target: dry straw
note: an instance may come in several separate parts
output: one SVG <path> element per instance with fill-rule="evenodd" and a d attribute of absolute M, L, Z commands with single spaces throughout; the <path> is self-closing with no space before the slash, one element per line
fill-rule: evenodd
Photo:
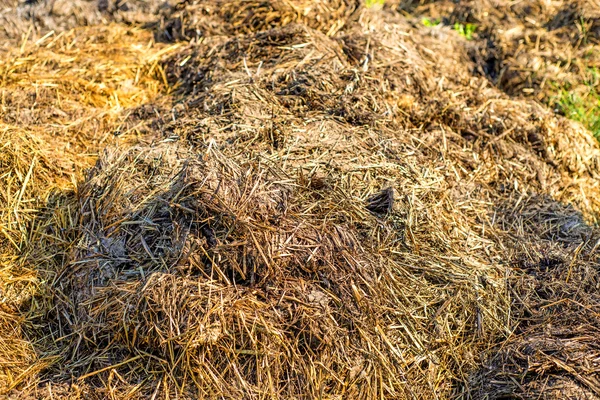
<path fill-rule="evenodd" d="M 10 51 L 0 65 L 4 105 L 1 116 L 6 151 L 0 159 L 2 250 L 0 328 L 1 390 L 14 398 L 324 398 L 328 399 L 477 398 L 598 395 L 598 275 L 595 255 L 600 238 L 594 224 L 600 205 L 598 189 L 600 150 L 588 131 L 532 101 L 511 98 L 474 73 L 475 68 L 462 39 L 448 28 L 431 29 L 416 25 L 391 10 L 364 10 L 354 3 L 289 1 L 234 1 L 212 9 L 210 2 L 186 3 L 167 11 L 153 26 L 158 40 L 191 40 L 157 45 L 147 31 L 115 25 L 56 33 Z"/>

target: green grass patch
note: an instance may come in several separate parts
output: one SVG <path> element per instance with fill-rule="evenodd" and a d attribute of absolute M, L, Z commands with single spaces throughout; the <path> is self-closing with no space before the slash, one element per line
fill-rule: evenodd
<path fill-rule="evenodd" d="M 375 6 L 383 6 L 385 2 L 385 0 L 365 0 L 365 4 L 367 8 L 371 8 Z"/>
<path fill-rule="evenodd" d="M 565 89 L 561 89 L 555 99 L 555 103 L 560 112 L 570 119 L 580 122 L 593 133 L 596 138 L 600 140 L 600 95 L 594 88 L 585 94 L 577 94 Z"/>
<path fill-rule="evenodd" d="M 468 40 L 472 40 L 473 39 L 473 35 L 476 31 L 478 27 L 474 24 L 469 23 L 463 24 L 458 22 L 454 24 L 453 29 L 457 31 L 459 34 Z"/>
<path fill-rule="evenodd" d="M 475 24 L 467 23 L 465 24 L 456 22 L 453 26 L 453 29 L 459 33 L 462 36 L 468 40 L 472 40 L 473 36 L 477 29 L 477 27 Z M 427 27 L 434 27 L 439 25 L 443 22 L 439 18 L 435 19 L 427 18 L 423 18 L 421 21 L 422 24 Z"/>
<path fill-rule="evenodd" d="M 423 18 L 422 21 L 421 21 L 424 26 L 429 27 L 433 27 L 438 25 L 442 22 L 441 21 L 440 19 L 435 19 Z"/>
<path fill-rule="evenodd" d="M 566 117 L 579 122 L 591 131 L 598 140 L 600 140 L 600 93 L 598 89 L 600 86 L 600 68 L 596 67 L 587 67 L 585 70 L 585 78 L 577 86 L 577 90 L 572 90 L 575 88 L 571 84 L 567 83 L 560 84 L 556 83 L 552 85 L 555 89 L 557 94 L 551 100 L 557 110 Z"/>

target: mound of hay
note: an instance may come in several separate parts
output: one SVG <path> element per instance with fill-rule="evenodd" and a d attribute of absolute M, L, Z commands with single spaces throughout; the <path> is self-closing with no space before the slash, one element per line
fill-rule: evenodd
<path fill-rule="evenodd" d="M 215 1 L 201 0 L 181 3 L 174 7 L 165 9 L 160 24 L 155 28 L 158 33 L 158 37 L 164 40 L 187 40 L 222 34 L 228 35 L 262 31 L 296 22 L 302 23 L 329 35 L 335 35 L 361 8 L 361 2 L 354 0 L 326 0 L 322 1 L 302 0 L 275 0 L 261 1 L 245 0 L 225 1 L 221 0 Z"/>
<path fill-rule="evenodd" d="M 168 3 L 158 0 L 118 0 L 50 0 L 38 1 L 0 0 L 0 38 L 2 42 L 0 46 L 21 44 L 20 41 L 42 37 L 50 32 L 58 33 L 82 26 L 91 26 L 113 22 L 119 22 L 127 25 L 148 23 L 153 22 L 160 9 L 169 8 Z"/>
<path fill-rule="evenodd" d="M 31 215 L 26 245 L 5 262 L 11 268 L 26 264 L 36 285 L 26 301 L 5 307 L 21 321 L 2 324 L 0 344 L 11 364 L 2 368 L 9 384 L 1 389 L 10 396 L 82 398 L 468 398 L 596 396 L 600 391 L 594 371 L 598 368 L 597 270 L 600 147 L 587 130 L 532 101 L 511 98 L 477 73 L 466 42 L 448 28 L 422 28 L 394 12 L 331 2 L 234 2 L 209 11 L 209 4 L 189 2 L 175 8 L 176 28 L 152 25 L 161 40 L 197 39 L 167 47 L 148 45 L 147 35 L 133 33 L 103 44 L 127 50 L 122 63 L 88 62 L 81 56 L 66 71 L 87 76 L 93 71 L 108 71 L 110 95 L 90 104 L 86 96 L 69 96 L 74 105 L 88 105 L 83 114 L 99 108 L 112 117 L 80 140 L 100 152 L 96 164 L 72 185 L 39 192 L 43 201 Z M 23 185 L 32 158 L 21 158 L 3 166 Z M 120 99 L 137 62 L 146 80 L 132 80 L 127 103 Z M 126 132 L 124 140 L 97 141 L 115 130 Z M 96 27 L 74 31 L 72 41 L 91 36 Z M 60 171 L 47 174 L 50 183 L 60 181 Z M 40 50 L 26 59 L 36 64 Z M 22 349 L 25 355 L 14 359 L 15 349 Z"/>
<path fill-rule="evenodd" d="M 56 360 L 52 354 L 44 353 L 32 318 L 47 312 L 48 305 L 40 295 L 46 292 L 45 267 L 56 262 L 51 248 L 34 249 L 39 238 L 53 233 L 40 229 L 39 221 L 53 193 L 71 190 L 83 171 L 92 166 L 99 147 L 119 141 L 123 143 L 134 141 L 144 123 L 138 118 L 130 115 L 131 125 L 124 124 L 123 108 L 153 99 L 163 90 L 157 68 L 161 48 L 147 55 L 148 49 L 152 49 L 152 35 L 144 31 L 115 26 L 108 28 L 92 28 L 49 35 L 2 54 L 0 62 L 0 259 L 0 357 L 3 361 L 0 370 L 0 392 L 36 380 L 38 372 Z"/>
<path fill-rule="evenodd" d="M 187 40 L 219 34 L 229 34 L 253 32 L 286 25 L 293 22 L 301 22 L 330 35 L 337 33 L 362 8 L 362 2 L 355 0 L 326 0 L 322 1 L 302 0 L 277 0 L 259 1 L 247 0 L 225 1 L 221 0 L 213 1 L 197 0 L 193 1 L 127 0 L 123 1 L 105 0 L 77 0 L 73 1 L 57 0 L 21 2 L 14 0 L 1 0 L 0 5 L 0 38 L 14 45 L 20 41 L 34 37 L 38 38 L 50 32 L 61 32 L 81 26 L 90 26 L 111 22 L 118 22 L 126 24 L 146 25 L 154 30 L 158 39 L 162 41 Z"/>
<path fill-rule="evenodd" d="M 141 43 L 145 40 L 150 47 L 153 39 L 147 32 L 114 26 L 109 28 L 89 29 L 84 33 L 73 31 L 56 35 L 47 35 L 30 45 L 6 53 L 0 61 L 0 138 L 2 145 L 0 156 L 0 198 L 2 202 L 0 209 L 0 230 L 2 237 L 20 251 L 31 238 L 27 230 L 38 209 L 47 202 L 48 194 L 55 189 L 63 189 L 74 183 L 78 175 L 93 163 L 98 147 L 115 142 L 116 137 L 121 136 L 124 144 L 142 125 L 136 115 L 130 117 L 131 122 L 137 119 L 138 125 L 126 125 L 123 113 L 124 108 L 153 100 L 162 89 L 158 60 L 167 48 L 147 57 Z"/>

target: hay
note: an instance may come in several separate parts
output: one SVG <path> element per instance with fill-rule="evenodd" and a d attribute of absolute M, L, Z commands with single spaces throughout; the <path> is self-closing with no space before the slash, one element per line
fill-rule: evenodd
<path fill-rule="evenodd" d="M 418 15 L 439 19 L 450 26 L 456 23 L 471 23 L 477 26 L 476 40 L 470 46 L 470 55 L 476 62 L 475 71 L 486 77 L 501 89 L 511 95 L 536 99 L 557 108 L 557 91 L 562 90 L 585 97 L 598 86 L 595 69 L 599 62 L 597 47 L 600 37 L 600 7 L 594 0 L 570 1 L 532 1 L 514 2 L 479 0 L 455 3 L 444 1 L 434 1 L 423 4 L 402 3 L 397 6 Z"/>
<path fill-rule="evenodd" d="M 287 25 L 291 23 L 302 23 L 312 28 L 317 29 L 330 36 L 334 35 L 348 23 L 357 13 L 361 6 L 360 1 L 350 0 L 327 0 L 323 1 L 299 0 L 279 0 L 257 1 L 253 0 L 217 1 L 207 1 L 201 0 L 181 3 L 177 6 L 165 10 L 158 26 L 153 27 L 157 32 L 159 38 L 167 41 L 209 37 L 218 34 L 224 35 L 241 34 L 266 30 Z"/>
<path fill-rule="evenodd" d="M 157 59 L 147 58 L 145 49 L 152 48 L 152 37 L 147 32 L 116 27 L 107 28 L 90 28 L 84 33 L 73 31 L 55 35 L 51 34 L 32 42 L 24 42 L 19 48 L 8 51 L 0 62 L 0 139 L 2 146 L 0 157 L 0 277 L 0 305 L 2 312 L 2 341 L 9 343 L 3 346 L 2 359 L 7 361 L 0 371 L 1 389 L 5 391 L 27 381 L 48 365 L 49 361 L 34 351 L 38 343 L 30 338 L 31 318 L 39 312 L 46 312 L 35 296 L 44 292 L 43 266 L 53 258 L 49 248 L 38 258 L 30 256 L 32 246 L 40 237 L 53 233 L 39 230 L 36 222 L 53 192 L 70 190 L 84 170 L 92 165 L 99 147 L 111 143 L 134 140 L 142 123 L 125 130 L 123 109 L 138 101 L 148 101 L 154 98 L 162 88 L 156 72 Z"/>
<path fill-rule="evenodd" d="M 146 40 L 146 46 L 152 46 L 152 38 L 146 32 L 113 27 L 87 30 L 84 36 L 73 31 L 56 35 L 47 35 L 28 46 L 26 41 L 21 48 L 7 53 L 0 63 L 0 95 L 1 99 L 0 118 L 0 135 L 3 150 L 0 156 L 1 195 L 2 203 L 0 230 L 7 240 L 20 251 L 24 242 L 31 239 L 25 231 L 37 210 L 47 201 L 48 193 L 55 189 L 63 189 L 75 182 L 76 178 L 93 160 L 99 146 L 115 142 L 117 136 L 123 136 L 124 143 L 137 132 L 137 126 L 125 130 L 123 110 L 131 105 L 152 100 L 161 91 L 160 68 L 156 66 L 161 53 L 155 54 L 155 59 L 145 57 L 141 41 Z"/>
<path fill-rule="evenodd" d="M 81 26 L 91 26 L 113 22 L 117 22 L 128 25 L 148 23 L 154 20 L 154 16 L 165 3 L 158 1 L 129 1 L 97 0 L 93 1 L 81 0 L 56 0 L 36 1 L 0 0 L 0 34 L 1 46 L 15 46 L 25 39 L 39 38 L 51 32 L 57 34 Z"/>
<path fill-rule="evenodd" d="M 164 11 L 150 27 L 158 40 L 193 40 L 168 46 L 153 44 L 151 32 L 117 26 L 76 29 L 23 47 L 25 56 L 17 48 L 0 67 L 3 90 L 15 93 L 1 115 L 10 152 L 0 161 L 2 185 L 7 188 L 0 223 L 4 230 L 1 284 L 3 296 L 0 331 L 4 393 L 14 398 L 497 398 L 509 395 L 525 397 L 597 396 L 597 272 L 600 148 L 589 132 L 531 100 L 513 99 L 475 73 L 476 65 L 462 39 L 448 28 L 426 29 L 387 9 L 365 10 L 351 3 L 317 2 L 230 2 L 212 10 L 206 2 L 188 2 Z M 35 104 L 24 94 L 45 82 L 56 88 Z M 50 107 L 61 98 L 64 116 Z M 65 120 L 86 121 L 73 127 Z M 62 158 L 53 153 L 66 147 Z"/>

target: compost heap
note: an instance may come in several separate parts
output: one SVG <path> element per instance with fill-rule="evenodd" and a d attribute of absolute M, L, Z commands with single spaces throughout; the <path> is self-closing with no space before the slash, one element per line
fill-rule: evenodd
<path fill-rule="evenodd" d="M 430 398 L 597 398 L 600 344 L 598 246 L 600 147 L 588 130 L 532 100 L 512 97 L 483 75 L 472 45 L 448 26 L 430 28 L 388 6 L 368 8 L 350 1 L 250 1 L 234 0 L 174 4 L 85 2 L 93 14 L 78 9 L 62 19 L 54 1 L 5 7 L 6 46 L 1 50 L 0 167 L 0 392 L 9 398 L 290 398 L 361 399 Z"/>

